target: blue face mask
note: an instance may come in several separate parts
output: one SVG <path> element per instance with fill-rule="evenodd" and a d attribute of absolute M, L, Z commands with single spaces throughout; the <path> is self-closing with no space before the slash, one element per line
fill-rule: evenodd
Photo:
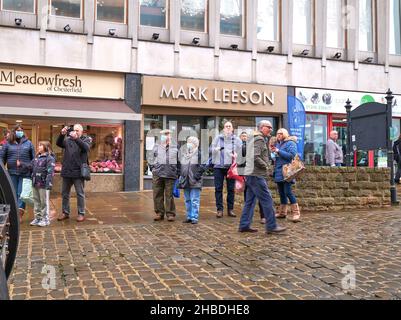
<path fill-rule="evenodd" d="M 160 137 L 162 143 L 165 143 L 167 140 L 167 136 L 166 135 L 162 135 L 161 138 Z"/>
<path fill-rule="evenodd" d="M 271 155 L 272 160 L 275 160 L 277 156 L 275 152 L 272 152 Z"/>
<path fill-rule="evenodd" d="M 24 136 L 24 132 L 22 131 L 16 131 L 16 136 L 19 140 L 20 139 Z"/>

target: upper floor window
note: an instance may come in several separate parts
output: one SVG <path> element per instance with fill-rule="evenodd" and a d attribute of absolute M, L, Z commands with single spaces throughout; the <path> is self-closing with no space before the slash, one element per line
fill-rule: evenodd
<path fill-rule="evenodd" d="M 297 44 L 312 45 L 313 39 L 313 0 L 294 0 L 293 5 L 294 3 L 293 10 L 293 42 Z"/>
<path fill-rule="evenodd" d="M 401 1 L 399 0 L 390 0 L 390 54 L 394 54 L 401 55 Z"/>
<path fill-rule="evenodd" d="M 51 14 L 53 15 L 80 19 L 82 16 L 82 0 L 51 0 Z"/>
<path fill-rule="evenodd" d="M 345 30 L 343 26 L 343 9 L 345 6 L 345 0 L 327 0 L 327 47 L 336 48 L 344 48 L 345 38 Z"/>
<path fill-rule="evenodd" d="M 125 16 L 126 18 L 126 0 L 97 0 L 96 13 L 97 11 L 97 20 L 112 22 L 119 23 L 125 23 L 126 21 Z"/>
<path fill-rule="evenodd" d="M 244 7 L 243 0 L 221 0 L 220 7 L 220 33 L 222 34 L 236 36 L 243 36 L 243 11 Z"/>
<path fill-rule="evenodd" d="M 279 0 L 258 0 L 258 7 L 257 30 L 257 35 L 258 39 L 263 40 L 278 41 L 279 39 L 278 35 L 279 29 Z"/>
<path fill-rule="evenodd" d="M 185 30 L 204 32 L 206 31 L 206 12 L 207 0 L 181 0 L 181 28 Z"/>
<path fill-rule="evenodd" d="M 146 26 L 158 27 L 163 28 L 167 28 L 167 0 L 140 0 L 140 24 Z"/>
<path fill-rule="evenodd" d="M 359 51 L 374 51 L 373 45 L 374 47 L 373 40 L 373 13 L 374 15 L 373 8 L 373 0 L 359 0 L 359 22 L 360 20 L 359 29 Z"/>
<path fill-rule="evenodd" d="M 3 0 L 2 5 L 2 10 L 16 11 L 21 12 L 34 13 L 35 11 L 35 0 Z"/>

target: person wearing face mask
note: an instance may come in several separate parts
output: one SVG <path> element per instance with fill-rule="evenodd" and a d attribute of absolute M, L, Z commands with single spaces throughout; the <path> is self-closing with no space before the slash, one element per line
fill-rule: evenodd
<path fill-rule="evenodd" d="M 26 205 L 20 198 L 24 178 L 31 178 L 31 173 L 28 166 L 35 157 L 35 150 L 31 141 L 27 138 L 21 125 L 17 125 L 9 135 L 7 143 L 3 147 L 1 153 L 1 159 L 6 165 L 16 192 L 19 209 L 20 218 L 21 220 L 25 211 Z"/>
<path fill-rule="evenodd" d="M 201 163 L 201 153 L 199 149 L 199 141 L 197 137 L 189 137 L 185 146 L 180 149 L 180 167 L 179 188 L 184 190 L 185 203 L 186 209 L 186 219 L 182 222 L 187 223 L 197 224 L 199 219 L 200 197 L 202 185 L 202 176 L 207 168 L 207 166 Z"/>
<path fill-rule="evenodd" d="M 161 130 L 160 142 L 155 145 L 148 161 L 149 166 L 152 172 L 153 180 L 152 188 L 153 187 L 154 208 L 156 215 L 153 221 L 162 221 L 166 215 L 168 220 L 170 222 L 175 222 L 176 210 L 173 193 L 175 182 L 178 176 L 179 169 L 178 154 L 178 148 L 171 140 L 171 130 Z"/>

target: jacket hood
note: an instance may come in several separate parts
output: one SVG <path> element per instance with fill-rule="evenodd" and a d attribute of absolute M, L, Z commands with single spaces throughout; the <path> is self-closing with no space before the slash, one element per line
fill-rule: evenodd
<path fill-rule="evenodd" d="M 288 137 L 286 140 L 285 138 L 285 142 L 289 141 L 293 141 L 293 142 L 297 143 L 298 139 L 296 136 L 292 136 Z"/>
<path fill-rule="evenodd" d="M 254 137 L 258 137 L 259 136 L 263 138 L 263 133 L 259 131 L 254 131 L 253 135 Z"/>

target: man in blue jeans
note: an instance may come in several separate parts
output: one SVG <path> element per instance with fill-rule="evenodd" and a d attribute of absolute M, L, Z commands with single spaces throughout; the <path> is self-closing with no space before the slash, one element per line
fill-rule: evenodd
<path fill-rule="evenodd" d="M 275 215 L 273 200 L 266 181 L 268 177 L 269 159 L 268 149 L 264 137 L 268 136 L 273 128 L 269 121 L 261 121 L 258 125 L 258 131 L 255 132 L 253 138 L 248 145 L 247 150 L 246 165 L 243 174 L 245 176 L 247 189 L 246 194 L 246 200 L 240 221 L 239 232 L 257 232 L 257 230 L 251 228 L 256 201 L 258 199 L 265 215 L 266 220 L 266 233 L 280 233 L 286 230 L 286 227 L 277 226 Z"/>

